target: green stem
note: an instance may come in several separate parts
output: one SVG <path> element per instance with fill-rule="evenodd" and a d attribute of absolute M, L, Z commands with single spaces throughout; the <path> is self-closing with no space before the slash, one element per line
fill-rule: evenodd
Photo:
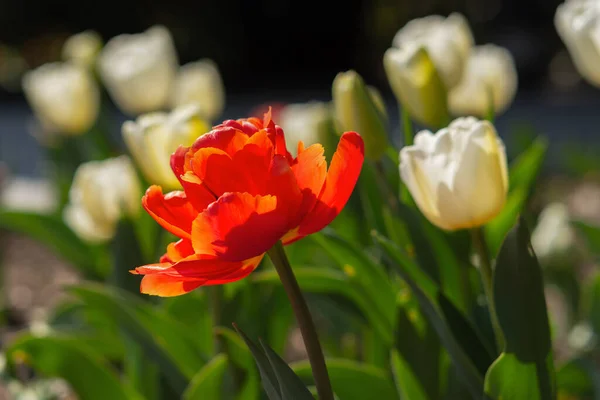
<path fill-rule="evenodd" d="M 495 119 L 495 110 L 494 99 L 493 90 L 488 86 L 486 89 L 487 98 L 488 104 L 486 119 L 493 124 Z"/>
<path fill-rule="evenodd" d="M 413 144 L 414 132 L 412 121 L 409 113 L 405 107 L 402 107 L 400 111 L 402 120 L 404 141 L 403 146 L 409 146 Z"/>
<path fill-rule="evenodd" d="M 213 326 L 221 326 L 223 321 L 222 320 L 222 312 L 221 312 L 223 305 L 223 289 L 221 285 L 217 285 L 207 287 L 209 297 L 209 301 L 211 310 L 211 315 L 213 322 Z M 215 354 L 217 354 L 221 351 L 223 347 L 222 336 L 215 333 L 213 337 L 215 341 Z"/>
<path fill-rule="evenodd" d="M 281 242 L 279 242 L 267 252 L 276 269 L 293 310 L 301 332 L 308 356 L 312 371 L 319 400 L 333 400 L 334 398 L 332 389 L 323 353 L 318 337 L 315 326 L 306 302 L 303 296 Z"/>
<path fill-rule="evenodd" d="M 487 302 L 498 351 L 502 351 L 504 348 L 504 338 L 497 316 L 495 305 L 493 289 L 493 274 L 489 252 L 484 237 L 482 227 L 471 229 L 472 242 L 475 250 L 479 257 L 479 269 Z"/>

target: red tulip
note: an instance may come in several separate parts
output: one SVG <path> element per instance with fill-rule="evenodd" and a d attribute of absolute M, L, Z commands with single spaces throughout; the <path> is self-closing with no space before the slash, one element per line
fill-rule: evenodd
<path fill-rule="evenodd" d="M 306 148 L 301 141 L 298 145 L 298 156 L 293 159 L 286 148 L 283 130 L 273 122 L 269 111 L 262 122 L 259 118 L 226 121 L 198 139 L 191 147 L 179 147 L 171 158 L 171 167 L 184 189 L 164 194 L 159 186 L 150 186 L 142 200 L 144 208 L 165 229 L 181 239 L 169 245 L 159 263 L 138 267 L 132 273 L 145 275 L 141 283 L 141 292 L 161 296 L 174 296 L 188 292 L 200 286 L 222 284 L 242 279 L 255 269 L 266 252 L 280 240 L 286 245 L 327 226 L 340 212 L 349 198 L 359 176 L 364 157 L 363 139 L 356 132 L 347 132 L 342 135 L 328 171 L 323 148 L 319 143 Z"/>

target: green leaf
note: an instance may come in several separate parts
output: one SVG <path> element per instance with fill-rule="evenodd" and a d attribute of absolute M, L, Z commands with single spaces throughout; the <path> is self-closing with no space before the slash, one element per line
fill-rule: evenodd
<path fill-rule="evenodd" d="M 327 358 L 326 363 L 330 378 L 335 394 L 341 399 L 397 399 L 392 377 L 384 370 L 371 365 L 345 359 Z M 291 364 L 292 369 L 304 382 L 313 383 L 312 372 L 308 361 L 302 361 Z"/>
<path fill-rule="evenodd" d="M 418 377 L 415 375 L 411 366 L 396 350 L 393 350 L 391 356 L 391 362 L 392 372 L 400 400 L 430 400 Z"/>
<path fill-rule="evenodd" d="M 270 400 L 285 400 L 283 399 L 277 376 L 266 355 L 264 354 L 262 349 L 255 344 L 235 325 L 233 326 L 242 338 L 251 352 L 254 358 L 260 373 L 262 385 L 267 395 Z"/>
<path fill-rule="evenodd" d="M 288 365 L 285 361 L 266 344 L 261 340 L 259 340 L 264 352 L 268 359 L 278 380 L 282 399 L 287 400 L 314 400 L 312 394 Z"/>
<path fill-rule="evenodd" d="M 509 183 L 511 191 L 519 187 L 525 188 L 525 190 L 529 191 L 533 185 L 538 175 L 544 160 L 548 146 L 548 142 L 546 138 L 539 136 L 534 140 L 532 144 L 511 163 L 509 170 Z"/>
<path fill-rule="evenodd" d="M 145 264 L 141 248 L 135 234 L 135 226 L 133 221 L 124 219 L 119 222 L 114 239 L 111 242 L 113 265 L 111 273 L 109 277 L 109 283 L 120 289 L 122 289 L 137 296 L 142 296 L 140 289 L 139 276 L 131 274 L 129 270 L 141 265 Z"/>
<path fill-rule="evenodd" d="M 185 326 L 195 336 L 197 345 L 203 355 L 208 355 L 213 354 L 215 350 L 215 342 L 213 334 L 213 321 L 212 314 L 208 312 L 209 308 L 206 290 L 195 290 L 183 296 L 176 296 L 163 299 L 162 306 L 164 310 L 164 315 L 175 319 Z M 233 333 L 236 338 L 238 336 Z"/>
<path fill-rule="evenodd" d="M 497 316 L 505 338 L 506 344 L 504 351 L 488 371 L 486 378 L 486 393 L 494 398 L 538 398 L 543 400 L 555 398 L 554 375 L 551 350 L 551 338 L 544 293 L 542 272 L 530 243 L 530 235 L 525 223 L 522 219 L 508 236 L 499 253 L 494 273 L 494 294 Z"/>
<path fill-rule="evenodd" d="M 408 285 L 419 303 L 422 312 L 426 315 L 459 371 L 463 380 L 474 398 L 481 397 L 481 389 L 483 385 L 483 378 L 461 345 L 462 344 L 455 336 L 436 299 L 441 295 L 437 285 L 417 264 L 386 238 L 374 232 L 373 237 L 382 248 L 390 259 L 398 274 Z"/>
<path fill-rule="evenodd" d="M 393 329 L 389 321 L 379 314 L 373 311 L 377 307 L 371 298 L 366 295 L 356 283 L 355 279 L 350 278 L 347 274 L 335 270 L 316 267 L 299 267 L 295 266 L 294 272 L 300 286 L 304 292 L 315 293 L 321 293 L 329 295 L 337 294 L 342 296 L 351 301 L 360 310 L 362 315 L 379 334 L 390 344 L 392 340 L 391 333 Z M 255 283 L 266 283 L 276 285 L 281 285 L 281 282 L 275 270 L 268 270 L 254 273 L 249 278 Z"/>
<path fill-rule="evenodd" d="M 586 243 L 589 250 L 595 257 L 600 258 L 600 226 L 595 226 L 583 221 L 572 221 L 573 226 L 576 228 L 579 233 L 581 233 Z"/>
<path fill-rule="evenodd" d="M 81 271 L 86 278 L 102 280 L 108 273 L 109 265 L 107 254 L 101 247 L 89 245 L 83 241 L 58 218 L 53 216 L 26 212 L 0 210 L 0 227 L 10 231 L 21 233 L 36 240 L 50 248 Z"/>
<path fill-rule="evenodd" d="M 183 400 L 221 399 L 222 395 L 221 388 L 223 384 L 223 378 L 227 368 L 228 362 L 227 356 L 223 354 L 219 354 L 206 364 L 193 378 L 182 397 Z"/>
<path fill-rule="evenodd" d="M 490 255 L 492 259 L 496 257 L 507 235 L 517 221 L 526 204 L 528 193 L 525 188 L 520 187 L 510 192 L 507 198 L 507 201 L 502 211 L 491 221 L 484 227 L 484 232 Z"/>
<path fill-rule="evenodd" d="M 140 400 L 144 398 L 124 382 L 120 382 L 115 371 L 111 369 L 107 362 L 98 356 L 75 338 L 61 337 L 38 337 L 24 336 L 17 340 L 7 351 L 8 358 L 14 363 L 23 362 L 30 365 L 38 372 L 44 375 L 63 378 L 70 384 L 81 400 Z"/>
<path fill-rule="evenodd" d="M 240 368 L 244 369 L 246 373 L 245 381 L 236 398 L 238 400 L 258 400 L 260 397 L 260 382 L 255 363 L 251 352 L 239 335 L 230 329 L 222 327 L 214 327 L 214 333 L 222 338 L 228 355 L 231 361 Z"/>
<path fill-rule="evenodd" d="M 348 241 L 332 233 L 319 232 L 309 237 L 323 247 L 336 262 L 339 268 L 347 274 L 353 281 L 357 287 L 360 287 L 365 296 L 370 297 L 376 306 L 369 312 L 379 314 L 380 318 L 391 328 L 395 317 L 395 305 L 396 293 L 386 272 L 383 266 L 369 257 L 357 244 Z M 388 335 L 382 337 L 387 340 Z"/>
<path fill-rule="evenodd" d="M 567 398 L 573 397 L 580 398 L 600 399 L 600 373 L 593 361 L 583 358 L 570 360 L 557 370 L 556 376 L 557 392 Z"/>
<path fill-rule="evenodd" d="M 115 288 L 105 287 L 95 284 L 82 284 L 71 288 L 70 292 L 82 300 L 89 307 L 104 313 L 120 323 L 121 328 L 141 345 L 148 357 L 154 360 L 161 368 L 173 389 L 182 393 L 187 383 L 204 364 L 204 360 L 196 343 L 193 333 L 176 321 L 162 314 L 137 297 Z"/>
<path fill-rule="evenodd" d="M 552 369 L 552 356 L 549 355 L 547 361 L 538 366 L 534 363 L 520 361 L 514 353 L 502 353 L 490 368 L 486 376 L 485 385 L 484 389 L 486 394 L 494 400 L 508 399 L 539 400 L 548 400 L 556 398 L 551 389 L 552 382 L 544 379 L 548 375 L 544 370 Z M 549 390 L 542 390 L 545 386 Z"/>
<path fill-rule="evenodd" d="M 381 205 L 385 203 L 385 199 L 381 191 L 378 182 L 383 177 L 378 177 L 374 167 L 370 162 L 364 162 L 360 177 L 358 181 L 358 195 L 360 199 L 362 213 L 367 224 L 367 229 L 376 229 L 380 231 L 385 231 L 385 224 Z"/>

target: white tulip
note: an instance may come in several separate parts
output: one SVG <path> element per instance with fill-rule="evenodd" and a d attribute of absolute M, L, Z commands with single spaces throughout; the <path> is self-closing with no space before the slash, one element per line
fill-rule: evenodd
<path fill-rule="evenodd" d="M 83 32 L 73 35 L 67 39 L 63 45 L 62 54 L 64 60 L 80 65 L 86 68 L 93 69 L 95 65 L 96 59 L 103 46 L 103 42 L 101 37 L 96 31 L 88 30 Z"/>
<path fill-rule="evenodd" d="M 398 31 L 393 40 L 393 46 L 399 48 L 410 46 L 424 47 L 427 51 L 446 86 L 447 90 L 456 85 L 460 80 L 465 64 L 474 41 L 469 25 L 464 16 L 457 13 L 453 13 L 446 18 L 438 15 L 433 15 L 411 21 Z"/>
<path fill-rule="evenodd" d="M 401 48 L 389 48 L 384 55 L 384 65 L 388 81 L 398 101 L 416 121 L 428 126 L 437 127 L 445 125 L 449 119 L 447 103 L 447 90 L 425 48 L 417 45 L 408 45 Z"/>
<path fill-rule="evenodd" d="M 188 105 L 177 108 L 169 114 L 160 112 L 146 114 L 138 117 L 136 121 L 128 121 L 123 124 L 122 129 L 123 138 L 130 151 L 149 183 L 159 185 L 167 189 L 175 189 L 180 188 L 180 184 L 170 167 L 170 157 L 179 145 L 189 146 L 200 136 L 210 130 L 210 126 L 201 119 L 199 107 L 195 105 Z"/>
<path fill-rule="evenodd" d="M 537 225 L 532 233 L 531 239 L 531 243 L 538 258 L 543 259 L 549 259 L 554 256 L 563 255 L 572 248 L 575 242 L 575 235 L 570 223 L 570 218 L 568 210 L 566 206 L 560 203 L 551 203 L 541 212 Z"/>
<path fill-rule="evenodd" d="M 170 92 L 178 69 L 178 59 L 172 38 L 168 30 L 162 26 L 155 26 L 142 33 L 136 34 L 124 34 L 113 38 L 106 44 L 99 57 L 98 63 L 100 75 L 110 95 L 117 105 L 126 113 L 133 115 L 160 110 L 168 106 Z"/>
<path fill-rule="evenodd" d="M 174 83 L 171 98 L 171 103 L 172 107 L 177 107 L 188 104 L 194 104 L 198 106 L 202 116 L 208 120 L 213 121 L 220 116 L 223 111 L 225 104 L 225 90 L 217 65 L 211 60 L 206 59 L 195 62 L 189 63 L 181 67 Z"/>
<path fill-rule="evenodd" d="M 600 1 L 588 0 L 586 1 L 568 1 L 560 5 L 557 9 L 555 16 L 555 25 L 558 33 L 567 48 L 578 71 L 588 82 L 599 87 L 600 85 Z"/>
<path fill-rule="evenodd" d="M 456 115 L 475 115 L 481 117 L 485 117 L 490 109 L 490 100 L 493 100 L 493 109 L 495 114 L 500 114 L 506 110 L 513 101 L 517 91 L 518 81 L 517 73 L 513 57 L 507 49 L 490 44 L 474 47 L 469 57 L 463 77 L 459 84 L 450 91 L 448 104 L 451 112 Z"/>
<path fill-rule="evenodd" d="M 91 74 L 83 67 L 68 63 L 60 63 L 56 62 L 44 65 L 25 74 L 23 81 L 23 87 L 25 95 L 31 107 L 45 129 L 63 134 L 72 135 L 82 134 L 90 129 L 97 119 L 100 103 L 99 90 Z"/>
<path fill-rule="evenodd" d="M 135 216 L 139 212 L 141 201 L 141 186 L 135 170 L 129 158 L 125 156 L 99 161 L 93 161 L 82 164 L 77 170 L 69 194 L 69 203 L 65 208 L 63 216 L 65 221 L 82 239 L 92 242 L 99 242 L 108 240 L 114 236 L 118 221 L 125 216 Z"/>
<path fill-rule="evenodd" d="M 400 152 L 400 175 L 422 213 L 434 224 L 442 229 L 453 230 L 478 227 L 493 219 L 504 208 L 508 187 L 508 178 L 505 148 L 494 127 L 490 122 L 470 117 L 456 119 L 446 128 L 442 129 L 435 134 L 427 130 L 417 133 L 414 139 L 414 145 L 405 147 Z"/>
<path fill-rule="evenodd" d="M 331 114 L 330 107 L 326 103 L 315 101 L 306 103 L 290 104 L 285 106 L 281 111 L 278 119 L 278 123 L 285 132 L 286 146 L 294 156 L 297 149 L 298 144 L 301 140 L 306 147 L 314 144 L 324 142 L 323 134 L 327 132 L 327 124 L 331 122 Z"/>

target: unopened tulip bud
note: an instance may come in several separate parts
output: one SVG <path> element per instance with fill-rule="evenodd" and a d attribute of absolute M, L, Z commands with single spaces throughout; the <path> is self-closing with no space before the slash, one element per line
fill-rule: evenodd
<path fill-rule="evenodd" d="M 69 204 L 65 207 L 63 216 L 65 221 L 78 236 L 85 240 L 92 242 L 100 242 L 108 240 L 114 236 L 119 220 L 124 217 L 137 215 L 141 207 L 141 187 L 135 170 L 129 158 L 125 156 L 99 161 L 93 161 L 82 164 L 77 170 L 69 194 Z"/>
<path fill-rule="evenodd" d="M 447 91 L 436 70 L 426 50 L 422 47 L 406 47 L 402 49 L 392 48 L 387 50 L 384 56 L 384 65 L 389 83 L 398 101 L 415 120 L 427 126 L 438 127 L 445 125 L 449 119 L 447 103 Z"/>
<path fill-rule="evenodd" d="M 331 110 L 328 104 L 321 102 L 313 101 L 308 103 L 289 104 L 282 108 L 278 118 L 279 124 L 285 132 L 286 144 L 289 151 L 295 156 L 300 141 L 307 147 L 313 144 L 320 143 L 327 144 L 330 140 L 332 120 Z"/>
<path fill-rule="evenodd" d="M 517 73 L 513 57 L 507 49 L 490 44 L 483 46 L 476 46 L 471 53 L 461 82 L 449 92 L 449 110 L 456 115 L 473 115 L 484 118 L 492 108 L 495 114 L 500 114 L 508 108 L 516 95 L 518 83 Z"/>
<path fill-rule="evenodd" d="M 591 84 L 596 86 L 600 86 L 600 40 L 598 33 L 600 26 L 600 3 L 596 1 L 567 1 L 558 7 L 555 16 L 555 25 L 558 33 L 570 54 L 575 66 L 580 74 Z"/>
<path fill-rule="evenodd" d="M 96 59 L 103 46 L 103 42 L 101 37 L 96 31 L 88 30 L 83 32 L 73 35 L 66 40 L 63 46 L 62 51 L 63 59 L 89 69 L 94 70 Z"/>
<path fill-rule="evenodd" d="M 124 140 L 129 150 L 149 183 L 159 185 L 166 189 L 176 189 L 182 187 L 170 167 L 170 156 L 180 145 L 189 146 L 200 136 L 210 130 L 210 126 L 200 118 L 199 108 L 195 105 L 188 105 L 176 109 L 169 114 L 161 112 L 146 114 L 138 117 L 136 121 L 128 121 L 123 124 L 122 131 Z"/>
<path fill-rule="evenodd" d="M 60 63 L 56 62 L 44 65 L 26 74 L 23 80 L 23 87 L 25 95 L 31 107 L 45 129 L 63 134 L 74 135 L 82 134 L 90 129 L 96 121 L 98 115 L 100 102 L 99 90 L 91 74 L 83 67 L 68 63 Z"/>
<path fill-rule="evenodd" d="M 356 131 L 361 135 L 365 143 L 365 156 L 373 160 L 377 160 L 382 156 L 388 145 L 388 139 L 385 119 L 371 93 L 358 73 L 354 71 L 348 71 L 337 75 L 333 83 L 333 97 L 335 118 L 342 131 Z"/>
<path fill-rule="evenodd" d="M 182 66 L 175 80 L 172 92 L 171 103 L 173 107 L 176 107 L 188 104 L 193 104 L 197 106 L 202 117 L 210 121 L 214 121 L 223 111 L 225 104 L 225 91 L 221 77 L 216 64 L 211 60 L 205 59 Z"/>
<path fill-rule="evenodd" d="M 422 213 L 435 225 L 446 230 L 454 230 L 478 227 L 488 222 L 501 212 L 506 201 L 508 186 L 507 164 L 505 148 L 492 123 L 471 118 L 458 118 L 447 127 L 434 134 L 429 131 L 421 131 L 415 136 L 414 145 L 405 147 L 400 152 L 400 175 Z"/>
<path fill-rule="evenodd" d="M 108 42 L 100 54 L 98 62 L 100 76 L 113 100 L 126 114 L 135 115 L 160 110 L 168 106 L 172 86 L 178 69 L 178 59 L 172 38 L 168 30 L 162 26 L 155 26 L 142 33 L 136 34 L 126 34 L 115 37 Z"/>
<path fill-rule="evenodd" d="M 459 82 L 467 59 L 473 43 L 472 33 L 465 17 L 458 13 L 454 13 L 446 18 L 438 15 L 433 15 L 413 20 L 406 24 L 402 29 L 398 31 L 393 40 L 393 46 L 401 49 L 407 47 L 424 47 L 427 51 L 447 89 L 453 88 Z"/>

